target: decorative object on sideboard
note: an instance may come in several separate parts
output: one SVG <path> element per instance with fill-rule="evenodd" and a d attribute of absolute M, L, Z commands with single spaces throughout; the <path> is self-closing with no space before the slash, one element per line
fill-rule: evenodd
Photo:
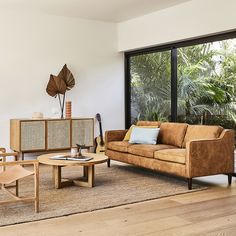
<path fill-rule="evenodd" d="M 72 102 L 70 101 L 66 101 L 66 118 L 69 119 L 71 118 L 72 114 Z"/>
<path fill-rule="evenodd" d="M 43 117 L 43 113 L 39 112 L 34 112 L 32 116 L 32 119 L 43 119 L 44 115 Z"/>
<path fill-rule="evenodd" d="M 74 86 L 75 84 L 75 80 L 73 75 L 69 69 L 68 69 L 66 64 L 65 64 L 60 72 L 57 76 L 51 74 L 50 77 L 46 90 L 47 93 L 51 96 L 56 98 L 57 97 L 58 97 L 60 106 L 61 114 L 61 118 L 64 118 L 63 114 L 64 114 L 65 97 L 66 91 L 67 91 L 71 90 Z M 62 94 L 62 99 L 61 97 Z"/>

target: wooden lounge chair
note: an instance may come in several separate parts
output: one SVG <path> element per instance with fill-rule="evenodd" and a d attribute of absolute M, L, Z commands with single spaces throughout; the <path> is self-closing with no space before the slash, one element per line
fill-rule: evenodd
<path fill-rule="evenodd" d="M 14 199 L 8 200 L 0 201 L 0 205 L 3 204 L 8 204 L 16 202 L 28 202 L 33 201 L 35 204 L 35 212 L 39 212 L 39 165 L 37 160 L 21 161 L 17 161 L 18 153 L 15 152 L 11 153 L 6 153 L 6 151 L 4 148 L 0 148 L 0 167 L 2 167 L 2 172 L 0 172 L 0 181 L 1 189 L 4 191 Z M 19 197 L 19 190 L 18 192 L 19 187 L 18 182 L 19 180 L 32 175 L 34 175 L 34 196 L 32 197 Z M 16 161 L 7 162 L 6 159 L 7 156 L 14 156 L 15 160 Z M 25 169 L 26 168 L 22 167 L 28 165 L 32 165 L 34 166 L 33 171 Z M 15 187 L 15 193 L 14 193 L 8 189 L 11 187 Z M 9 186 L 9 184 L 11 184 L 15 182 L 15 186 Z"/>

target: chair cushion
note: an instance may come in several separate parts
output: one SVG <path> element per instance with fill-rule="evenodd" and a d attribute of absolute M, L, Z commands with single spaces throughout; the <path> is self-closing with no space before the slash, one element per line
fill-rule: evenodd
<path fill-rule="evenodd" d="M 160 131 L 158 137 L 158 143 L 159 143 L 176 146 L 181 148 L 183 143 L 188 124 L 184 123 L 174 123 L 164 122 L 166 123 L 162 123 L 160 127 Z"/>
<path fill-rule="evenodd" d="M 223 130 L 223 127 L 219 126 L 215 126 L 199 125 L 189 125 L 187 129 L 187 131 L 184 139 L 183 146 L 184 147 L 186 147 L 186 143 L 192 140 L 201 139 L 213 139 L 218 138 Z"/>
<path fill-rule="evenodd" d="M 121 152 L 128 152 L 128 147 L 132 145 L 133 144 L 131 144 L 127 141 L 111 141 L 113 142 L 108 142 L 107 147 L 108 149 Z"/>
<path fill-rule="evenodd" d="M 154 158 L 159 160 L 171 162 L 183 164 L 187 163 L 186 162 L 186 149 L 178 148 L 180 149 L 168 149 L 157 151 L 154 154 Z"/>
<path fill-rule="evenodd" d="M 160 144 L 156 145 L 142 144 L 135 144 L 133 145 L 128 147 L 128 153 L 136 155 L 141 156 L 152 158 L 154 158 L 154 152 L 160 150 L 173 148 L 177 148 L 175 146 Z"/>

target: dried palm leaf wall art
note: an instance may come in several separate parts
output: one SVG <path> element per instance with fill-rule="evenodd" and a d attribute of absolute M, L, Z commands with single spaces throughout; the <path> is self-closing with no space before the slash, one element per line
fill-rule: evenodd
<path fill-rule="evenodd" d="M 65 97 L 66 91 L 67 91 L 71 90 L 74 86 L 75 84 L 75 80 L 73 75 L 69 69 L 68 69 L 66 64 L 65 64 L 60 72 L 57 76 L 51 74 L 50 77 L 49 81 L 47 85 L 46 92 L 51 96 L 56 98 L 57 97 L 58 97 L 60 106 L 61 114 L 61 118 L 63 118 L 64 111 Z M 62 95 L 62 99 L 61 97 Z"/>

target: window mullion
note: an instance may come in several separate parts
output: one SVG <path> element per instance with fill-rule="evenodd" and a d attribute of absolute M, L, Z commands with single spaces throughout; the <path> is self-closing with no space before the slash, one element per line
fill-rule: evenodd
<path fill-rule="evenodd" d="M 177 48 L 172 48 L 171 53 L 171 121 L 176 122 L 177 120 Z"/>

